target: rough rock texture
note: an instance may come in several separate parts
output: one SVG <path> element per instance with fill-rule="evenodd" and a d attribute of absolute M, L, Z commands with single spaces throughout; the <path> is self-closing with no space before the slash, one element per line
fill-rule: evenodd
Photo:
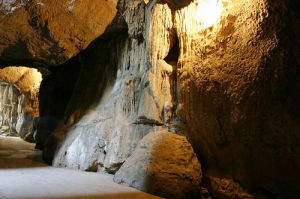
<path fill-rule="evenodd" d="M 220 177 L 229 176 L 251 192 L 260 192 L 265 198 L 299 198 L 300 177 L 299 146 L 300 139 L 299 76 L 299 40 L 300 26 L 298 1 L 288 0 L 277 1 L 265 0 L 233 0 L 213 1 L 197 0 L 183 6 L 175 6 L 174 1 L 119 0 L 118 13 L 106 33 L 91 43 L 87 49 L 66 63 L 55 67 L 55 71 L 42 83 L 41 96 L 43 115 L 51 119 L 39 124 L 42 140 L 41 145 L 45 147 L 44 156 L 50 163 L 54 157 L 54 165 L 84 170 L 103 171 L 114 174 L 134 151 L 139 141 L 150 132 L 164 129 L 174 133 L 187 135 L 204 168 L 204 174 Z M 59 106 L 58 111 L 52 108 L 53 101 Z"/>
<path fill-rule="evenodd" d="M 125 162 L 115 175 L 114 177 L 114 181 L 121 184 L 125 184 L 143 191 L 166 198 L 198 198 L 201 191 L 201 183 L 202 175 L 201 166 L 190 144 L 184 136 L 177 135 L 166 131 L 158 131 L 147 134 L 139 143 L 135 151 Z"/>
<path fill-rule="evenodd" d="M 24 67 L 9 67 L 0 70 L 0 79 L 1 89 L 0 93 L 1 113 L 2 119 L 1 126 L 5 128 L 9 127 L 9 133 L 17 133 L 23 138 L 28 141 L 34 141 L 33 135 L 35 130 L 35 126 L 37 117 L 39 117 L 39 108 L 38 97 L 40 84 L 42 80 L 41 74 L 35 69 L 28 68 Z"/>
<path fill-rule="evenodd" d="M 299 198 L 300 176 L 300 151 L 299 144 L 300 140 L 299 93 L 300 84 L 299 71 L 300 66 L 299 53 L 299 11 L 299 4 L 294 1 L 283 1 L 247 0 L 245 1 L 233 1 L 223 2 L 224 9 L 216 24 L 211 27 L 204 28 L 203 24 L 199 24 L 193 14 L 194 4 L 176 12 L 175 17 L 177 34 L 179 38 L 180 48 L 180 54 L 177 77 L 178 83 L 178 107 L 176 112 L 185 125 L 185 131 L 207 172 L 221 176 L 228 174 L 252 191 L 260 191 L 270 198 Z"/>
<path fill-rule="evenodd" d="M 0 82 L 0 111 L 1 109 L 0 116 L 0 134 L 9 134 L 13 135 L 19 133 L 20 133 L 20 128 L 23 122 L 25 106 L 25 97 L 20 91 L 20 89 L 13 84 L 11 84 L 4 82 Z M 16 127 L 18 126 L 19 128 Z"/>
<path fill-rule="evenodd" d="M 174 69 L 163 60 L 167 56 L 169 49 L 169 39 L 161 35 L 150 35 L 158 39 L 163 37 L 164 48 L 158 48 L 159 41 L 144 39 L 149 37 L 151 26 L 157 23 L 162 23 L 161 27 L 166 29 L 171 19 L 167 18 L 162 22 L 159 15 L 152 21 L 151 14 L 153 3 L 146 4 L 141 0 L 137 5 L 136 1 L 127 2 L 119 2 L 119 16 L 125 16 L 124 20 L 129 26 L 112 34 L 104 35 L 91 44 L 87 51 L 79 55 L 78 59 L 83 66 L 71 99 L 66 110 L 67 125 L 59 127 L 52 137 L 56 140 L 55 136 L 62 140 L 67 135 L 54 160 L 54 165 L 59 166 L 89 170 L 105 171 L 111 173 L 116 172 L 122 164 L 133 152 L 139 140 L 148 133 L 169 126 L 172 119 L 173 100 L 170 82 Z M 48 140 L 50 146 L 54 139 Z M 145 18 L 140 17 L 147 13 Z M 165 34 L 164 30 L 159 34 Z"/>
<path fill-rule="evenodd" d="M 29 0 L 5 0 L 0 3 L 0 65 L 34 64 L 39 65 L 35 63 L 36 61 L 43 62 L 50 64 L 55 64 L 62 63 L 74 56 L 80 51 L 86 48 L 88 44 L 105 31 L 106 27 L 111 23 L 116 13 L 116 0 Z M 27 60 L 35 60 L 30 62 Z"/>
<path fill-rule="evenodd" d="M 214 177 L 209 177 L 209 191 L 210 193 L 213 198 L 222 199 L 254 199 L 255 197 L 247 193 L 239 184 L 235 182 L 231 179 L 222 179 Z"/>

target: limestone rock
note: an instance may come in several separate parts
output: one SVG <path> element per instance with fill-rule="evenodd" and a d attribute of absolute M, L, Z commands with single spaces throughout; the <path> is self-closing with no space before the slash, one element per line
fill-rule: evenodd
<path fill-rule="evenodd" d="M 52 144 L 56 143 L 59 147 L 55 155 L 50 153 L 44 157 L 54 158 L 54 166 L 73 168 L 84 170 L 102 171 L 110 173 L 115 173 L 126 159 L 131 155 L 140 140 L 150 132 L 168 128 L 172 128 L 172 124 L 175 100 L 174 93 L 170 86 L 174 84 L 174 68 L 163 60 L 168 54 L 171 45 L 169 39 L 161 36 L 171 34 L 168 29 L 172 24 L 170 20 L 172 15 L 169 9 L 166 20 L 161 20 L 162 14 L 158 12 L 155 18 L 151 18 L 154 2 L 147 4 L 143 1 L 127 1 L 119 4 L 119 16 L 125 16 L 124 20 L 128 23 L 128 27 L 117 30 L 113 33 L 103 35 L 93 42 L 85 51 L 74 58 L 72 66 L 78 66 L 82 67 L 70 100 L 64 110 L 65 115 L 62 119 L 66 125 L 58 126 L 57 129 L 64 129 L 64 131 L 54 130 L 54 135 L 47 141 L 46 148 L 53 148 Z M 60 143 L 56 142 L 55 137 L 67 137 Z M 155 29 L 155 23 L 160 23 L 161 29 Z M 159 48 L 160 41 L 164 44 L 164 48 Z M 151 34 L 153 28 L 159 35 Z M 132 21 L 129 16 L 140 19 Z M 149 41 L 148 37 L 159 39 Z M 63 75 L 62 81 L 66 79 Z M 146 14 L 145 18 L 141 17 Z M 165 3 L 164 7 L 168 7 Z"/>
<path fill-rule="evenodd" d="M 4 82 L 0 82 L 0 125 L 1 131 L 2 133 L 11 134 L 11 135 L 19 133 L 21 129 L 19 128 L 19 124 L 23 124 L 23 118 L 25 110 L 25 98 L 23 94 L 21 93 L 19 88 L 13 84 L 11 84 Z"/>
<path fill-rule="evenodd" d="M 48 0 L 14 0 L 12 1 L 2 1 L 0 5 L 0 61 L 1 65 L 6 65 L 19 64 L 29 59 L 40 60 L 44 61 L 49 64 L 59 64 L 64 62 L 76 55 L 80 51 L 86 48 L 89 43 L 104 32 L 107 27 L 112 21 L 116 13 L 116 0 L 62 0 L 58 1 Z"/>
<path fill-rule="evenodd" d="M 202 176 L 201 166 L 190 144 L 184 136 L 176 135 L 166 131 L 151 132 L 143 138 L 139 143 L 134 153 L 128 158 L 114 177 L 114 181 L 121 184 L 125 184 L 143 191 L 166 198 L 190 198 L 199 197 L 202 188 L 200 187 Z"/>

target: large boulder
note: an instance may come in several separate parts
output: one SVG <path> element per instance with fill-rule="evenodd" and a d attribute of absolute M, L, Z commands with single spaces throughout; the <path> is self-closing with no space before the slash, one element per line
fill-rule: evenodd
<path fill-rule="evenodd" d="M 184 136 L 177 135 L 166 131 L 151 132 L 143 138 L 140 142 L 132 156 L 128 158 L 114 177 L 114 181 L 121 184 L 125 184 L 143 191 L 167 198 L 194 198 L 200 195 L 201 189 L 202 172 L 200 164 L 190 144 Z"/>

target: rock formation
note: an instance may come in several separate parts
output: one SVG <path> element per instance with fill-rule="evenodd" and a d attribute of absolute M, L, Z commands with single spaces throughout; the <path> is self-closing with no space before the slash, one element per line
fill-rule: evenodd
<path fill-rule="evenodd" d="M 114 18 L 116 13 L 116 0 L 55 0 L 3 0 L 0 5 L 0 64 L 9 66 L 14 65 L 22 65 L 26 64 L 39 66 L 44 63 L 53 64 L 63 63 L 75 55 L 80 51 L 86 48 L 88 44 L 100 34 L 104 32 L 106 28 Z"/>
<path fill-rule="evenodd" d="M 125 162 L 115 175 L 114 177 L 114 181 L 119 183 L 128 185 L 143 191 L 166 198 L 198 198 L 201 191 L 202 172 L 200 164 L 190 144 L 185 137 L 164 131 L 158 131 L 147 134 L 139 143 L 135 151 Z"/>
<path fill-rule="evenodd" d="M 215 177 L 210 177 L 209 179 L 208 188 L 209 186 L 209 191 L 213 198 L 222 199 L 237 199 L 235 198 L 242 199 L 254 199 L 255 197 L 247 193 L 239 184 L 235 182 L 231 179 L 222 179 Z"/>
<path fill-rule="evenodd" d="M 0 118 L 1 134 L 5 133 L 6 134 L 11 134 L 11 135 L 15 134 L 20 133 L 22 124 L 23 123 L 25 104 L 25 96 L 20 92 L 19 88 L 12 84 L 1 82 L 0 85 L 0 111 L 1 109 Z"/>
<path fill-rule="evenodd" d="M 0 59 L 4 63 L 32 60 L 32 67 L 48 68 L 51 73 L 45 77 L 41 85 L 40 96 L 40 121 L 38 127 L 37 146 L 44 149 L 44 159 L 56 166 L 115 174 L 124 163 L 135 157 L 135 149 L 140 150 L 141 140 L 151 132 L 166 131 L 186 136 L 202 164 L 204 177 L 203 186 L 220 197 L 251 197 L 247 194 L 238 195 L 245 190 L 264 198 L 298 198 L 300 185 L 299 128 L 300 99 L 299 92 L 299 51 L 300 41 L 299 3 L 292 0 L 273 1 L 269 0 L 247 0 L 243 1 L 231 0 L 196 0 L 192 1 L 152 0 L 86 1 L 72 1 L 75 6 L 71 12 L 66 11 L 67 1 L 62 1 L 57 5 L 45 0 L 45 8 L 36 1 L 19 6 L 14 12 L 8 9 L 0 26 L 5 28 L 1 36 L 10 33 L 6 29 L 13 26 L 10 34 L 2 38 L 19 38 L 6 40 Z M 106 8 L 86 27 L 82 20 L 91 19 L 93 11 L 85 11 L 89 5 L 94 5 L 96 14 L 101 6 L 112 9 L 108 15 Z M 13 21 L 24 15 L 27 20 L 23 27 L 31 27 L 18 32 Z M 227 194 L 231 189 L 219 189 L 219 184 L 234 188 L 238 194 Z M 212 181 L 211 188 L 208 182 L 210 178 L 219 180 Z M 23 39 L 36 34 L 33 40 Z M 234 181 L 241 182 L 237 186 Z M 88 12 L 92 14 L 81 15 Z"/>

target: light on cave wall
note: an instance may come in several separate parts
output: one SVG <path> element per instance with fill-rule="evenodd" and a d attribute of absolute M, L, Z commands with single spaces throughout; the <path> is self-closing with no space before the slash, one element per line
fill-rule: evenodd
<path fill-rule="evenodd" d="M 228 2 L 228 0 L 196 0 L 196 18 L 203 28 L 207 28 L 213 25 L 217 22 L 220 17 L 223 10 L 223 2 Z"/>

